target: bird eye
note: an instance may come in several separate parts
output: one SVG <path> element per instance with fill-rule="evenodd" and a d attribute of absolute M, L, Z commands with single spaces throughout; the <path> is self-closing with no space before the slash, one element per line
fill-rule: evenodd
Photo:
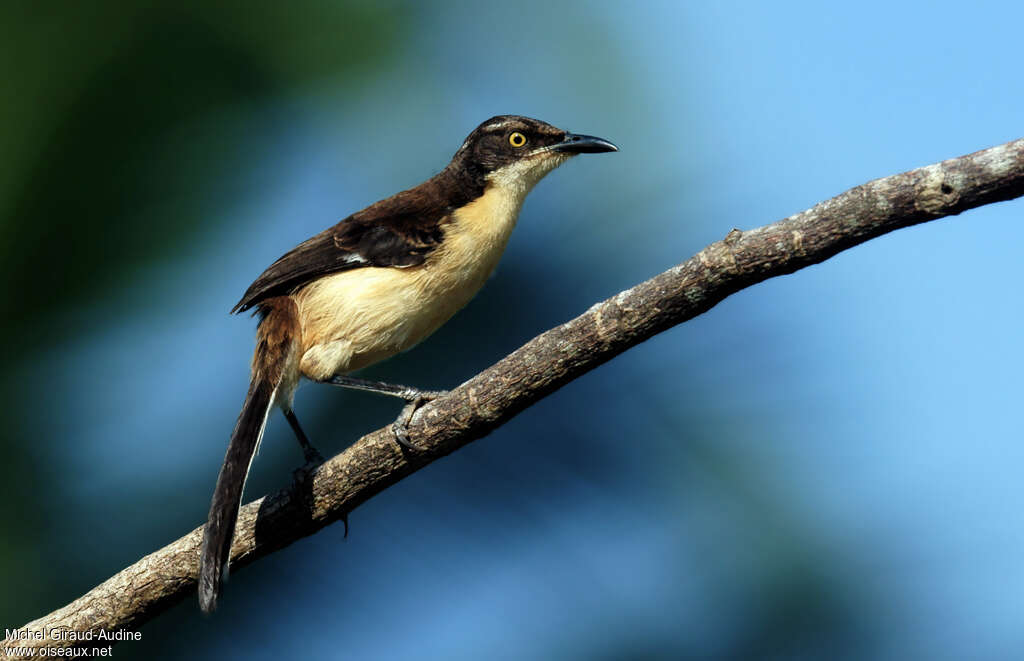
<path fill-rule="evenodd" d="M 523 134 L 519 132 L 512 132 L 509 137 L 509 142 L 513 147 L 518 148 L 522 147 L 526 144 L 527 140 Z"/>

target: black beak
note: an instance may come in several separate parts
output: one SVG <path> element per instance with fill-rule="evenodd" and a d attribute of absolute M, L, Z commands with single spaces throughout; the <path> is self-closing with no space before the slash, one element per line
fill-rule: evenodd
<path fill-rule="evenodd" d="M 597 153 L 618 151 L 617 147 L 609 141 L 593 136 L 567 133 L 562 142 L 555 144 L 550 148 L 554 151 L 570 153 Z"/>

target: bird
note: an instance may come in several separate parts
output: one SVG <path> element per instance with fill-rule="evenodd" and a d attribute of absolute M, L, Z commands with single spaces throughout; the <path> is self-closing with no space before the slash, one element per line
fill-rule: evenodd
<path fill-rule="evenodd" d="M 446 167 L 425 182 L 366 207 L 302 243 L 271 264 L 249 287 L 231 313 L 255 310 L 259 320 L 249 388 L 232 433 L 216 483 L 201 546 L 198 591 L 201 610 L 207 614 L 215 610 L 228 574 L 230 550 L 246 478 L 274 406 L 280 408 L 299 442 L 308 466 L 324 461 L 304 433 L 293 410 L 294 393 L 301 379 L 395 396 L 408 402 L 392 426 L 396 442 L 407 452 L 421 450 L 408 439 L 407 427 L 418 407 L 443 393 L 353 377 L 349 374 L 413 347 L 432 333 L 470 301 L 494 271 L 507 244 L 526 196 L 543 177 L 577 154 L 618 151 L 616 145 L 599 137 L 571 133 L 542 121 L 514 114 L 488 118 L 469 134 Z"/>

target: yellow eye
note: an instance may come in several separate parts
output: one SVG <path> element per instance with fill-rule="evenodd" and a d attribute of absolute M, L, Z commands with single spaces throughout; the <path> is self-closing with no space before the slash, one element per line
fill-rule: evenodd
<path fill-rule="evenodd" d="M 509 137 L 509 142 L 513 147 L 518 148 L 522 147 L 526 144 L 527 140 L 523 134 L 519 132 L 512 132 Z"/>

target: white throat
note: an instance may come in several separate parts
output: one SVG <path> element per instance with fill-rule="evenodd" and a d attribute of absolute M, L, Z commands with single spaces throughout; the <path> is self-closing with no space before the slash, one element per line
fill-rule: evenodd
<path fill-rule="evenodd" d="M 567 153 L 549 152 L 543 152 L 502 167 L 489 174 L 486 179 L 491 186 L 502 190 L 515 205 L 517 214 L 526 196 L 539 181 L 550 172 L 573 156 Z"/>

